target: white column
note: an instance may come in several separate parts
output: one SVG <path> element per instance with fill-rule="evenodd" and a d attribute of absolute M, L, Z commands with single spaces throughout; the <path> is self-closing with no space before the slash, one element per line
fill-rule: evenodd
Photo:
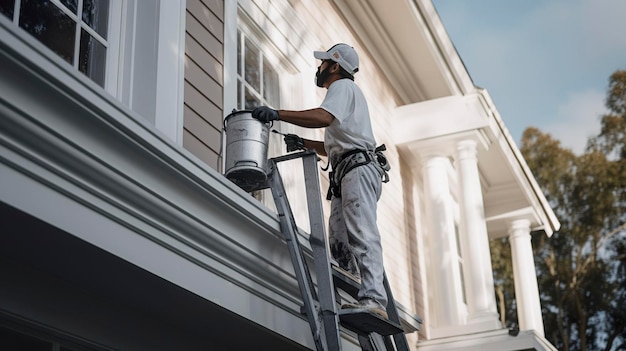
<path fill-rule="evenodd" d="M 461 308 L 462 298 L 456 241 L 447 170 L 449 163 L 448 157 L 434 155 L 426 157 L 423 168 L 425 200 L 426 200 L 425 209 L 432 250 L 430 254 L 433 270 L 433 284 L 436 298 L 435 307 L 438 327 L 461 325 Z"/>
<path fill-rule="evenodd" d="M 509 232 L 509 240 L 511 245 L 514 276 L 515 291 L 518 319 L 520 330 L 535 330 L 539 335 L 544 336 L 544 329 L 542 317 L 534 260 L 532 249 L 530 231 L 530 222 L 524 219 L 514 221 L 511 225 Z"/>
<path fill-rule="evenodd" d="M 468 314 L 468 323 L 477 322 L 489 322 L 484 328 L 491 329 L 497 329 L 501 328 L 498 318 L 495 300 L 495 294 L 487 228 L 485 220 L 483 200 L 477 160 L 477 143 L 473 140 L 464 140 L 457 143 L 456 165 L 459 184 L 460 232 L 460 240 L 462 244 Z"/>

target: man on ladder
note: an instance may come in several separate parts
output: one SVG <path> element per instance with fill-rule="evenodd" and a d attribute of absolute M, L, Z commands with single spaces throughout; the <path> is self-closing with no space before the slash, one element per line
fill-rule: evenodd
<path fill-rule="evenodd" d="M 314 57 L 322 61 L 316 73 L 316 85 L 328 90 L 321 107 L 303 111 L 275 110 L 263 105 L 253 110 L 252 117 L 266 123 L 277 120 L 308 128 L 326 128 L 323 142 L 305 139 L 293 134 L 285 135 L 285 141 L 290 149 L 314 149 L 318 154 L 329 157 L 331 165 L 329 197 L 332 201 L 329 225 L 331 254 L 341 268 L 360 278 L 361 282 L 356 303 L 343 304 L 342 309 L 364 309 L 387 319 L 387 296 L 384 285 L 384 272 L 381 240 L 376 221 L 377 202 L 381 195 L 382 182 L 388 180 L 387 172 L 389 168 L 381 149 L 377 149 L 373 133 L 366 99 L 360 89 L 354 82 L 354 75 L 359 69 L 358 55 L 352 46 L 338 43 L 326 51 L 314 51 Z"/>

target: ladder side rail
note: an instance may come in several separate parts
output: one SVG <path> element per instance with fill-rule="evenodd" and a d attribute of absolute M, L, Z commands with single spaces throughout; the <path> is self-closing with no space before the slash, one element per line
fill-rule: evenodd
<path fill-rule="evenodd" d="M 313 152 L 304 155 L 302 159 L 303 164 L 309 219 L 311 231 L 309 240 L 313 253 L 313 261 L 316 273 L 321 316 L 328 349 L 334 351 L 341 351 L 341 339 L 339 329 L 339 319 L 335 297 L 335 292 L 329 256 L 319 181 L 319 175 L 317 167 L 317 154 Z"/>
<path fill-rule="evenodd" d="M 386 273 L 384 273 L 384 279 L 383 281 L 385 290 L 386 290 L 388 298 L 388 304 L 387 309 L 389 320 L 396 323 L 401 326 L 402 324 L 400 320 L 398 311 L 387 277 Z M 397 350 L 400 351 L 409 351 L 408 343 L 406 337 L 404 333 L 394 334 L 393 336 Z"/>
<path fill-rule="evenodd" d="M 309 272 L 299 243 L 296 234 L 297 227 L 284 189 L 283 183 L 276 164 L 273 160 L 270 160 L 270 168 L 269 183 L 279 217 L 281 230 L 288 247 L 304 305 L 304 309 L 309 323 L 314 341 L 317 351 L 325 351 L 326 349 L 321 336 L 320 322 L 314 304 L 314 291 Z"/>

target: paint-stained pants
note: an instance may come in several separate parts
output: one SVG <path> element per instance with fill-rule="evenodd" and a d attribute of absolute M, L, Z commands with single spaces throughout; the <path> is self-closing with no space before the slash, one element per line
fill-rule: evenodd
<path fill-rule="evenodd" d="M 329 239 L 332 256 L 338 263 L 340 267 L 360 277 L 362 283 L 358 295 L 359 300 L 365 298 L 370 298 L 380 303 L 382 307 L 386 307 L 387 297 L 383 283 L 384 272 L 381 240 L 377 225 L 377 202 L 381 195 L 382 188 L 381 171 L 374 161 L 366 165 L 357 167 L 346 174 L 341 183 L 341 198 L 333 197 L 331 203 L 331 213 L 329 221 Z"/>

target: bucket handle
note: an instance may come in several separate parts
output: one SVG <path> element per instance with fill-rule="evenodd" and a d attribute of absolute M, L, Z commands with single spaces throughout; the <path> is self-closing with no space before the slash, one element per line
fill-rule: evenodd
<path fill-rule="evenodd" d="M 242 110 L 238 111 L 235 109 L 233 109 L 231 113 L 232 114 L 230 114 L 224 118 L 223 123 L 223 131 L 227 131 L 227 123 L 228 117 L 234 114 L 239 113 L 246 113 L 246 112 L 250 113 L 253 111 L 251 110 Z M 273 126 L 273 122 L 275 121 L 271 121 L 269 122 L 269 126 L 270 130 Z"/>

